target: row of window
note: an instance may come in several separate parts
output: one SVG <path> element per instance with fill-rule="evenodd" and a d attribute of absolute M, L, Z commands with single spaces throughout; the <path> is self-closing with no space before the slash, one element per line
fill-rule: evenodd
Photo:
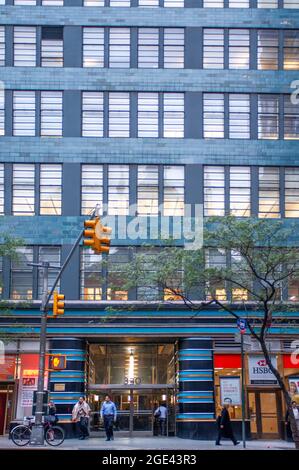
<path fill-rule="evenodd" d="M 161 206 L 163 216 L 183 216 L 185 199 L 185 175 L 184 166 L 141 165 L 108 165 L 82 164 L 81 169 L 81 215 L 87 215 L 98 205 L 101 213 L 106 212 L 110 215 L 158 215 Z M 200 191 L 202 195 L 205 216 L 222 216 L 231 214 L 240 217 L 255 215 L 261 218 L 299 217 L 299 167 L 273 167 L 223 166 L 204 166 L 203 181 L 198 182 L 198 195 L 193 196 L 196 201 L 200 200 Z M 12 172 L 12 214 L 32 216 L 36 214 L 47 215 L 61 215 L 62 199 L 62 164 L 14 164 Z M 0 212 L 4 215 L 4 165 L 0 164 Z M 134 208 L 133 214 L 130 205 Z"/>
<path fill-rule="evenodd" d="M 198 0 L 197 8 L 284 8 L 299 9 L 299 0 Z M 168 7 L 183 8 L 185 4 L 184 0 L 104 0 L 82 0 L 82 6 L 91 7 L 142 7 L 147 8 Z M 50 6 L 64 6 L 64 0 L 14 0 L 13 5 L 33 6 L 35 5 Z M 4 5 L 7 0 L 0 0 L 0 4 Z"/>
<path fill-rule="evenodd" d="M 163 207 L 164 216 L 184 215 L 184 166 L 138 165 L 135 184 L 136 201 L 132 201 L 132 193 L 134 185 L 132 172 L 129 165 L 81 165 L 81 215 L 90 214 L 97 204 L 102 214 L 104 204 L 109 215 L 129 215 L 130 204 L 136 204 L 136 210 L 139 215 L 158 215 L 159 207 Z M 45 215 L 62 215 L 62 164 L 12 164 L 12 215 L 21 215 L 32 216 L 36 214 Z M 0 213 L 4 214 L 4 165 L 0 163 Z M 104 188 L 108 188 L 106 195 Z"/>
<path fill-rule="evenodd" d="M 137 93 L 121 92 L 82 92 L 81 107 L 81 137 L 120 137 L 183 138 L 185 134 L 185 121 L 189 118 L 185 114 L 184 93 L 163 93 L 141 92 Z M 200 138 L 253 139 L 274 139 L 299 140 L 299 104 L 294 104 L 289 95 L 220 93 L 203 93 L 202 97 L 200 117 L 198 127 L 203 129 Z M 23 136 L 63 137 L 63 91 L 14 91 L 12 99 L 12 136 Z M 0 94 L 0 135 L 5 135 L 5 116 L 4 93 Z"/>
<path fill-rule="evenodd" d="M 127 263 L 131 261 L 136 254 L 148 255 L 148 261 L 144 267 L 152 274 L 155 270 L 154 258 L 162 248 L 126 247 L 112 247 L 109 254 L 104 263 L 101 255 L 95 255 L 91 249 L 80 248 L 80 273 L 76 273 L 80 276 L 80 300 L 128 300 L 130 295 L 130 300 L 181 300 L 175 298 L 172 292 L 167 289 L 162 290 L 148 281 L 139 286 L 130 293 L 124 289 L 122 273 Z M 61 248 L 57 246 L 42 246 L 38 247 L 26 246 L 18 249 L 19 255 L 17 259 L 11 262 L 10 271 L 9 297 L 14 300 L 25 300 L 40 299 L 42 294 L 42 280 L 41 275 L 35 276 L 36 269 L 27 263 L 47 261 L 56 265 L 60 265 L 61 253 Z M 229 289 L 225 282 L 218 282 L 208 285 L 197 293 L 198 300 L 209 299 L 212 290 L 220 301 L 230 298 L 234 301 L 250 300 L 247 291 L 240 288 Z M 236 251 L 228 253 L 221 249 L 207 248 L 205 255 L 205 262 L 207 267 L 214 268 L 224 268 L 228 264 L 237 270 L 238 266 L 242 267 L 240 256 Z M 295 275 L 286 286 L 281 285 L 280 294 L 285 300 L 299 300 L 299 280 Z M 181 269 L 167 281 L 168 287 L 179 290 L 183 283 L 183 271 Z M 56 274 L 56 270 L 49 270 L 49 288 L 52 287 Z M 2 259 L 0 265 L 0 276 L 2 269 Z"/>
<path fill-rule="evenodd" d="M 137 28 L 136 49 L 132 51 L 132 28 L 124 28 L 82 27 L 82 67 L 139 68 L 184 68 L 184 60 L 185 32 L 184 28 Z M 202 62 L 198 61 L 198 68 L 211 69 L 246 69 L 275 70 L 279 69 L 292 70 L 299 70 L 299 30 L 264 30 L 204 28 L 197 49 L 198 59 L 202 56 Z M 15 26 L 13 30 L 13 66 L 28 66 L 63 67 L 63 27 L 41 27 Z M 5 65 L 5 27 L 0 25 L 0 65 Z M 40 29 L 41 40 L 37 41 L 37 33 Z"/>

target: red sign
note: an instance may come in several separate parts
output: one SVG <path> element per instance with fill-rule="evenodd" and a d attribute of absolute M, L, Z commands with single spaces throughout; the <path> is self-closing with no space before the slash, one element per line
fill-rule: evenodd
<path fill-rule="evenodd" d="M 5 360 L 4 364 L 0 364 L 0 380 L 2 381 L 9 380 L 13 380 L 15 377 L 15 356 L 13 355 L 5 355 Z"/>
<path fill-rule="evenodd" d="M 293 362 L 292 359 L 291 355 L 284 354 L 283 357 L 283 364 L 284 368 L 299 369 L 299 363 L 296 364 L 294 360 Z"/>
<path fill-rule="evenodd" d="M 214 355 L 214 367 L 217 368 L 233 368 L 231 369 L 237 368 L 241 368 L 241 355 L 235 354 L 231 354 L 221 355 L 218 354 Z"/>

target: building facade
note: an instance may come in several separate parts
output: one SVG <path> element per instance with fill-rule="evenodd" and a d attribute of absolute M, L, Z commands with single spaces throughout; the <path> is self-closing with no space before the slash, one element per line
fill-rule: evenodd
<path fill-rule="evenodd" d="M 299 106 L 296 91 L 299 69 L 299 0 L 5 0 L 0 2 L 0 210 L 3 233 L 12 233 L 25 241 L 17 260 L 1 259 L 2 299 L 17 303 L 13 312 L 0 314 L 1 329 L 14 336 L 6 348 L 6 358 L 0 374 L 0 434 L 7 431 L 10 421 L 31 413 L 38 365 L 39 303 L 43 288 L 39 271 L 26 263 L 46 261 L 62 264 L 95 204 L 113 227 L 113 240 L 109 256 L 101 257 L 80 246 L 62 277 L 59 287 L 67 299 L 64 318 L 48 319 L 48 351 L 67 355 L 67 370 L 46 373 L 45 384 L 58 409 L 60 422 L 69 422 L 72 406 L 79 396 L 86 393 L 93 410 L 92 431 L 99 432 L 98 409 L 104 393 L 111 393 L 119 409 L 120 432 L 152 433 L 154 403 L 166 401 L 168 409 L 167 434 L 202 439 L 215 437 L 215 419 L 226 389 L 238 389 L 241 366 L 239 343 L 234 340 L 236 325 L 230 316 L 211 308 L 196 318 L 169 294 L 145 285 L 126 291 L 122 287 L 122 268 L 135 253 L 146 252 L 145 243 L 156 245 L 151 251 L 162 249 L 154 234 L 164 226 L 172 237 L 189 207 L 192 215 L 198 206 L 205 216 L 234 214 L 239 217 L 282 218 L 285 225 L 295 227 L 291 242 L 298 245 L 299 197 Z M 251 344 L 246 359 L 247 431 L 254 437 L 284 437 L 282 397 L 273 378 L 264 370 L 264 380 L 255 377 L 253 370 L 263 359 L 256 344 Z M 292 341 L 299 338 L 298 312 L 294 311 L 272 330 L 271 347 L 279 368 L 295 394 L 299 384 L 299 366 L 290 360 Z M 299 299 L 299 281 L 294 280 L 281 288 L 282 300 L 293 302 Z M 230 262 L 233 255 L 210 248 L 206 259 L 211 266 Z M 235 302 L 244 300 L 241 292 L 218 285 L 217 296 Z M 238 433 L 240 428 L 241 408 L 237 398 L 231 413 Z M 141 231 L 134 222 L 136 215 L 145 222 Z M 50 285 L 56 274 L 54 269 L 50 274 Z"/>

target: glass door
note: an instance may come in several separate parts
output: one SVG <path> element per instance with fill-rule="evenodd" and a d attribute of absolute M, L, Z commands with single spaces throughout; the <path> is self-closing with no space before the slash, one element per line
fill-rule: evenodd
<path fill-rule="evenodd" d="M 257 391 L 252 391 L 248 392 L 248 400 L 249 416 L 251 424 L 251 432 L 253 438 L 264 439 L 276 439 L 280 438 L 280 430 L 279 425 L 281 418 L 281 395 L 279 391 L 263 391 L 259 390 Z"/>

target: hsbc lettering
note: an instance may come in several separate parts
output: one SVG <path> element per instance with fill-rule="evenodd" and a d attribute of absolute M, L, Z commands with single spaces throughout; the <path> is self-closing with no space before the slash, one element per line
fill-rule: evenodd
<path fill-rule="evenodd" d="M 249 356 L 248 361 L 249 359 L 249 375 L 251 384 L 261 384 L 259 385 L 266 384 L 264 385 L 271 384 L 276 384 L 277 382 L 275 377 L 272 373 L 268 366 L 266 361 L 264 357 L 258 356 Z M 277 366 L 277 359 L 275 355 L 270 359 L 275 367 Z"/>

